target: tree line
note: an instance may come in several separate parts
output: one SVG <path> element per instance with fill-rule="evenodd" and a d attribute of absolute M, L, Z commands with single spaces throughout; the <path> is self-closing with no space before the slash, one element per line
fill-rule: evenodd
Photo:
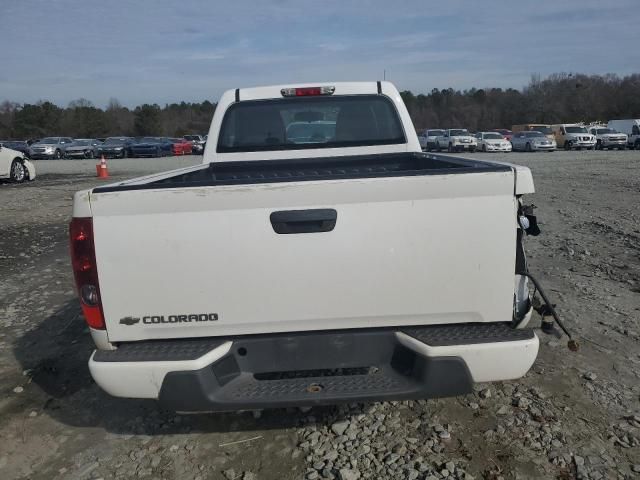
<path fill-rule="evenodd" d="M 611 119 L 622 118 L 640 118 L 640 73 L 621 77 L 615 74 L 595 75 L 557 73 L 542 79 L 536 74 L 522 90 L 497 88 L 460 90 L 448 89 L 433 89 L 430 93 L 414 95 L 411 91 L 402 91 L 401 95 L 408 109 L 417 130 L 425 128 L 467 128 L 474 132 L 496 128 L 509 128 L 513 125 L 531 123 L 551 124 L 588 122 L 597 121 L 606 122 Z"/>
<path fill-rule="evenodd" d="M 513 124 L 538 123 L 542 124 L 606 121 L 615 118 L 640 118 L 640 73 L 621 77 L 615 74 L 597 75 L 559 73 L 543 78 L 535 74 L 522 90 L 497 88 L 460 90 L 435 88 L 425 95 L 404 91 L 400 93 L 418 130 L 425 128 L 467 128 L 474 131 L 496 128 L 510 128 Z M 49 101 L 41 101 L 34 104 L 22 104 L 6 101 L 0 104 L 0 139 L 22 139 L 61 135 L 79 138 L 98 138 L 116 135 L 139 136 L 180 136 L 187 134 L 207 132 L 216 106 L 213 102 L 166 104 L 163 108 L 156 104 L 146 104 L 130 109 L 121 105 L 116 99 L 112 99 L 104 110 L 85 99 L 79 99 L 62 108 Z"/>
<path fill-rule="evenodd" d="M 105 109 L 98 108 L 85 99 L 71 101 L 66 108 L 62 108 L 49 101 L 41 101 L 35 104 L 19 104 L 7 101 L 0 104 L 0 139 L 19 139 L 40 138 L 46 136 L 68 136 L 76 138 L 99 138 L 111 136 L 161 136 L 180 137 L 186 134 L 194 134 L 207 133 L 216 106 L 213 102 L 191 103 L 184 102 L 168 104 L 162 107 L 156 104 L 144 104 L 131 109 L 123 106 L 115 99 L 111 100 Z"/>

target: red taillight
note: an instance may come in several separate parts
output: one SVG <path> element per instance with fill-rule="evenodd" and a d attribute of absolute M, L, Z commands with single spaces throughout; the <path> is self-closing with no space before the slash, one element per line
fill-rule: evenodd
<path fill-rule="evenodd" d="M 71 260 L 77 292 L 80 297 L 82 310 L 87 324 L 93 329 L 104 329 L 105 325 L 101 302 L 94 245 L 92 218 L 73 218 L 70 224 L 70 246 Z"/>
<path fill-rule="evenodd" d="M 335 87 L 331 86 L 321 86 L 317 87 L 309 87 L 291 88 L 287 88 L 281 89 L 281 95 L 286 97 L 301 96 L 312 96 L 327 95 L 331 95 L 335 92 Z"/>

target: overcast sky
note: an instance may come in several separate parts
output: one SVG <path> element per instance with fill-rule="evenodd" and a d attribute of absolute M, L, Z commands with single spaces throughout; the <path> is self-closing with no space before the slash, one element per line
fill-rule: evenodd
<path fill-rule="evenodd" d="M 507 87 L 522 88 L 533 73 L 573 72 L 626 74 L 640 71 L 640 0 L 620 0 L 490 1 L 381 1 L 287 0 L 267 1 L 159 0 L 155 1 L 87 0 L 0 0 L 0 14 L 3 40 L 0 44 L 0 99 L 31 103 L 45 98 L 61 105 L 81 96 L 103 107 L 112 96 L 129 106 L 147 102 L 161 104 L 177 101 L 215 101 L 224 90 L 237 87 L 279 83 L 383 79 L 383 69 L 398 88 L 427 93 L 433 88 Z"/>

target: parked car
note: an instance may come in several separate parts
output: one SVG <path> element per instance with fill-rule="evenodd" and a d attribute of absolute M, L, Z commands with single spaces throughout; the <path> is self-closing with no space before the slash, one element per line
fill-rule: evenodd
<path fill-rule="evenodd" d="M 477 147 L 477 141 L 475 137 L 469 133 L 467 129 L 450 129 L 444 130 L 444 134 L 440 136 L 436 137 L 436 150 L 447 149 L 448 152 L 454 152 L 467 150 L 471 152 L 475 151 Z"/>
<path fill-rule="evenodd" d="M 549 139 L 544 133 L 536 131 L 520 131 L 518 132 L 514 132 L 511 141 L 513 151 L 553 151 L 557 149 L 557 145 L 555 140 Z"/>
<path fill-rule="evenodd" d="M 103 143 L 97 147 L 97 156 L 104 156 L 107 158 L 127 158 L 131 153 L 131 146 L 136 143 L 134 139 L 130 137 L 108 137 Z"/>
<path fill-rule="evenodd" d="M 445 131 L 440 129 L 427 129 L 422 132 L 418 137 L 422 150 L 430 151 L 436 148 L 436 141 L 438 136 L 444 135 Z"/>
<path fill-rule="evenodd" d="M 640 119 L 621 119 L 617 120 L 610 120 L 607 127 L 627 135 L 627 146 L 633 149 L 640 150 Z"/>
<path fill-rule="evenodd" d="M 533 328 L 527 327 L 532 309 L 526 284 L 526 261 L 521 240 L 524 231 L 534 233 L 521 196 L 535 191 L 529 168 L 423 153 L 407 110 L 396 88 L 388 82 L 362 82 L 319 86 L 283 85 L 226 91 L 217 104 L 211 127 L 218 144 L 206 150 L 202 165 L 96 187 L 75 194 L 70 232 L 72 263 L 80 304 L 96 348 L 89 358 L 90 374 L 107 393 L 120 397 L 157 399 L 165 409 L 181 411 L 225 411 L 454 396 L 473 392 L 473 383 L 521 378 L 530 369 L 538 354 L 539 340 Z M 285 133 L 297 110 L 335 116 L 337 135 L 322 142 L 291 144 Z"/>
<path fill-rule="evenodd" d="M 475 136 L 477 140 L 477 148 L 485 152 L 512 152 L 512 144 L 507 140 L 498 132 L 478 132 Z"/>
<path fill-rule="evenodd" d="M 514 133 L 510 130 L 506 129 L 494 129 L 491 131 L 495 132 L 500 133 L 506 140 L 511 141 L 512 133 Z"/>
<path fill-rule="evenodd" d="M 21 152 L 26 158 L 29 158 L 29 145 L 26 141 L 6 140 L 0 140 L 0 145 L 8 148 L 14 150 Z"/>
<path fill-rule="evenodd" d="M 512 125 L 512 132 L 514 133 L 524 131 L 537 131 L 544 134 L 548 138 L 551 140 L 555 140 L 555 138 L 551 125 L 543 124 L 520 124 L 518 125 Z"/>
<path fill-rule="evenodd" d="M 200 135 L 184 135 L 183 137 L 184 139 L 192 142 L 192 150 L 194 154 L 203 154 L 206 143 L 204 136 Z"/>
<path fill-rule="evenodd" d="M 173 142 L 172 153 L 175 155 L 180 155 L 191 154 L 193 149 L 192 142 L 183 138 L 172 138 L 169 140 Z"/>
<path fill-rule="evenodd" d="M 595 149 L 596 141 L 595 136 L 590 134 L 584 126 L 580 124 L 557 124 L 552 126 L 552 130 L 554 134 L 555 140 L 558 146 L 568 150 L 574 149 L 579 150 L 583 148 L 590 150 Z"/>
<path fill-rule="evenodd" d="M 75 139 L 72 145 L 71 145 L 66 149 L 64 157 L 67 158 L 76 158 L 91 159 L 96 157 L 98 147 L 103 143 L 95 139 Z"/>
<path fill-rule="evenodd" d="M 623 150 L 627 148 L 628 136 L 604 125 L 589 125 L 587 128 L 589 133 L 595 136 L 596 140 L 596 150 L 609 149 L 614 149 Z"/>
<path fill-rule="evenodd" d="M 59 159 L 63 158 L 67 148 L 73 144 L 73 139 L 68 137 L 46 137 L 31 145 L 29 151 L 29 157 L 32 159 Z"/>
<path fill-rule="evenodd" d="M 143 137 L 138 139 L 136 143 L 132 144 L 130 148 L 130 153 L 132 157 L 160 157 L 172 155 L 173 143 L 171 140 L 163 137 Z"/>
<path fill-rule="evenodd" d="M 10 148 L 0 144 L 0 179 L 8 180 L 14 183 L 21 183 L 27 180 L 34 180 L 36 177 L 36 173 L 34 164 L 26 158 L 22 152 Z"/>

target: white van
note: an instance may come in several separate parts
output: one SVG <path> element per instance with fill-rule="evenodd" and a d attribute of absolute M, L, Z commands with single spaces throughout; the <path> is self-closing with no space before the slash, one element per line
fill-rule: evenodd
<path fill-rule="evenodd" d="M 610 120 L 607 127 L 627 135 L 627 146 L 632 149 L 640 149 L 640 119 L 623 119 L 619 120 Z"/>
<path fill-rule="evenodd" d="M 564 148 L 565 150 L 580 149 L 585 148 L 591 150 L 595 149 L 596 141 L 595 136 L 588 133 L 587 129 L 581 124 L 558 124 L 552 125 L 552 129 L 558 148 Z"/>

